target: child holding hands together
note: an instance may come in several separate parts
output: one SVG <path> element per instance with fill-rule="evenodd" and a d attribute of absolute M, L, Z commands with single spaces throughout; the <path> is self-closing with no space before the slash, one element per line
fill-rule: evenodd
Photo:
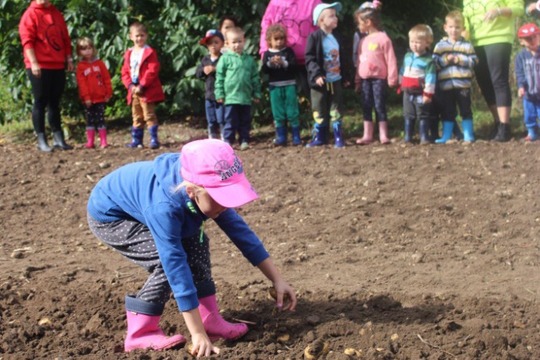
<path fill-rule="evenodd" d="M 266 31 L 266 38 L 268 45 L 268 49 L 263 53 L 262 68 L 269 76 L 269 86 L 271 106 L 276 132 L 276 138 L 273 143 L 278 146 L 286 145 L 287 141 L 287 126 L 286 121 L 288 120 L 292 130 L 292 141 L 293 145 L 301 145 L 298 101 L 296 90 L 295 70 L 296 66 L 296 58 L 292 49 L 287 46 L 287 32 L 284 26 L 280 24 L 275 24 L 268 27 Z"/>
<path fill-rule="evenodd" d="M 437 67 L 437 79 L 440 91 L 438 98 L 442 105 L 443 129 L 443 137 L 434 141 L 438 143 L 446 143 L 452 136 L 456 124 L 457 106 L 462 120 L 464 142 L 470 142 L 474 141 L 473 121 L 471 105 L 471 87 L 474 68 L 478 62 L 473 45 L 462 37 L 464 20 L 460 11 L 452 11 L 445 17 L 444 31 L 448 35 L 436 44 L 433 54 L 433 58 Z"/>
<path fill-rule="evenodd" d="M 133 42 L 134 46 L 126 51 L 122 68 L 122 81 L 128 91 L 127 98 L 127 102 L 132 108 L 133 125 L 131 134 L 133 139 L 127 146 L 133 148 L 138 148 L 143 147 L 144 127 L 147 126 L 151 137 L 150 144 L 150 149 L 157 149 L 160 145 L 158 138 L 158 129 L 159 125 L 155 109 L 157 104 L 165 99 L 161 83 L 158 77 L 160 66 L 157 56 L 156 51 L 147 45 L 148 33 L 146 27 L 139 22 L 135 22 L 130 27 L 130 40 Z"/>
<path fill-rule="evenodd" d="M 87 142 L 84 146 L 88 149 L 94 148 L 94 140 L 97 128 L 100 140 L 100 147 L 104 148 L 108 146 L 107 139 L 107 133 L 104 116 L 105 105 L 112 96 L 112 89 L 110 75 L 103 61 L 97 58 L 97 53 L 93 41 L 86 36 L 77 40 L 76 50 L 80 60 L 76 69 L 76 75 L 79 92 L 79 95 L 85 106 L 86 120 L 87 120 L 86 129 Z"/>

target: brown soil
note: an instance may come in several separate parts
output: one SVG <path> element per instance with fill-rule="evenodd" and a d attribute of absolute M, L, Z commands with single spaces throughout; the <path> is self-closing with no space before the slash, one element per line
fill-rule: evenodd
<path fill-rule="evenodd" d="M 350 146 L 341 150 L 328 148 L 273 148 L 269 139 L 262 139 L 242 155 L 250 179 L 261 195 L 261 199 L 239 210 L 255 231 L 260 235 L 281 270 L 298 292 L 299 304 L 296 313 L 277 313 L 266 293 L 270 284 L 243 259 L 212 222 L 207 228 L 212 241 L 213 269 L 224 317 L 251 321 L 250 332 L 238 342 L 218 342 L 224 359 L 304 359 L 304 349 L 329 350 L 321 359 L 540 359 L 540 194 L 539 171 L 540 145 L 517 142 L 405 146 L 397 143 L 387 146 Z M 138 289 L 144 281 L 146 273 L 100 244 L 87 228 L 85 206 L 90 190 L 99 179 L 113 169 L 128 162 L 151 159 L 161 152 L 175 151 L 188 139 L 205 135 L 201 130 L 189 130 L 179 125 L 167 125 L 160 129 L 165 146 L 158 151 L 124 149 L 129 134 L 123 131 L 111 135 L 113 146 L 105 150 L 84 150 L 80 144 L 75 151 L 42 154 L 32 145 L 1 144 L 0 251 L 0 359 L 181 359 L 190 357 L 183 348 L 161 352 L 122 352 L 125 323 L 123 296 Z M 174 300 L 169 301 L 161 324 L 167 333 L 188 333 Z"/>

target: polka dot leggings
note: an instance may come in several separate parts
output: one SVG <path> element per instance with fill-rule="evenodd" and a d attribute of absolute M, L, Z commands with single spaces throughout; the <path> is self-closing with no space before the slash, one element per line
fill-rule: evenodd
<path fill-rule="evenodd" d="M 91 230 L 97 238 L 136 264 L 146 269 L 150 275 L 143 286 L 136 295 L 137 299 L 147 302 L 163 305 L 168 301 L 171 291 L 169 284 L 161 264 L 154 240 L 147 226 L 135 220 L 123 220 L 105 223 L 100 222 L 88 215 L 88 223 Z M 193 280 L 198 292 L 198 297 L 201 298 L 215 294 L 215 285 L 212 279 L 208 236 L 204 235 L 202 242 L 197 234 L 197 236 L 182 239 L 182 244 L 187 255 L 188 263 L 193 276 Z"/>

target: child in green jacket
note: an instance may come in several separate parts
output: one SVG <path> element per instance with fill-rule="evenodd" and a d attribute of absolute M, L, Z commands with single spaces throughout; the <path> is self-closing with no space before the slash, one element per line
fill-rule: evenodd
<path fill-rule="evenodd" d="M 225 35 L 227 48 L 229 51 L 222 55 L 217 65 L 215 87 L 215 95 L 216 101 L 225 105 L 225 124 L 223 130 L 224 140 L 233 145 L 235 141 L 237 131 L 239 135 L 240 150 L 247 150 L 249 146 L 251 123 L 251 105 L 252 101 L 258 103 L 261 96 L 261 87 L 259 74 L 257 65 L 254 59 L 250 56 L 242 52 L 245 44 L 244 33 L 240 28 L 234 28 L 227 31 Z"/>

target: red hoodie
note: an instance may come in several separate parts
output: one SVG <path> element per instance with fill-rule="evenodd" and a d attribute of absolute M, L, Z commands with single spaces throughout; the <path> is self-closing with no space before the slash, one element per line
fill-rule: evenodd
<path fill-rule="evenodd" d="M 108 102 L 106 101 L 112 97 L 112 91 L 110 75 L 103 61 L 96 59 L 92 61 L 87 61 L 81 60 L 77 66 L 76 75 L 80 98 L 84 102 L 89 100 L 94 104 Z"/>
<path fill-rule="evenodd" d="M 139 73 L 139 84 L 141 87 L 143 92 L 141 97 L 142 101 L 149 103 L 155 103 L 163 101 L 165 98 L 161 83 L 158 76 L 159 74 L 160 64 L 155 50 L 148 46 L 144 47 Z M 130 59 L 132 51 L 132 47 L 126 51 L 121 72 L 122 81 L 128 91 L 127 100 L 128 104 L 131 104 L 132 100 L 132 88 L 133 86 L 131 78 Z"/>
<path fill-rule="evenodd" d="M 42 69 L 64 69 L 67 57 L 71 56 L 72 52 L 71 40 L 62 14 L 53 4 L 38 4 L 33 1 L 24 13 L 19 24 L 19 32 L 23 48 L 24 61 L 27 69 L 31 69 L 31 65 L 26 53 L 26 49 L 34 49 L 35 54 L 39 64 Z"/>

